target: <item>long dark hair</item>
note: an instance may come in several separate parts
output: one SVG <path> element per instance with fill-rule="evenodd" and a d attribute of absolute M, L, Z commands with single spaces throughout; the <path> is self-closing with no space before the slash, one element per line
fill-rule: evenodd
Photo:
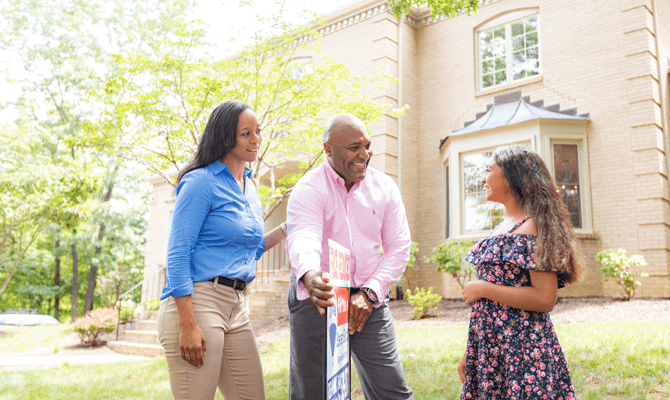
<path fill-rule="evenodd" d="M 570 217 L 566 206 L 558 193 L 557 187 L 545 163 L 537 153 L 521 145 L 511 145 L 495 149 L 493 156 L 494 161 L 502 170 L 509 184 L 513 196 L 521 205 L 525 213 L 534 219 L 537 229 L 537 234 L 535 258 L 538 265 L 545 265 L 547 270 L 557 271 L 565 277 L 565 283 L 572 283 L 579 279 L 581 270 L 582 258 L 575 241 Z"/>
<path fill-rule="evenodd" d="M 221 159 L 232 149 L 236 146 L 236 132 L 240 114 L 247 109 L 251 109 L 248 105 L 239 101 L 227 101 L 214 109 L 209 118 L 208 122 L 202 135 L 195 155 L 180 171 L 177 178 L 177 183 L 179 183 L 185 174 L 199 168 L 203 168 L 215 161 Z"/>

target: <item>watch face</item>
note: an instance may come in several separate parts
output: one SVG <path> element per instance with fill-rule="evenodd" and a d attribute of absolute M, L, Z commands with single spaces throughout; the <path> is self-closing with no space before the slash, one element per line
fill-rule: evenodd
<path fill-rule="evenodd" d="M 375 303 L 377 302 L 377 298 L 375 294 L 371 289 L 367 288 L 363 289 L 363 290 L 366 295 L 371 302 Z"/>

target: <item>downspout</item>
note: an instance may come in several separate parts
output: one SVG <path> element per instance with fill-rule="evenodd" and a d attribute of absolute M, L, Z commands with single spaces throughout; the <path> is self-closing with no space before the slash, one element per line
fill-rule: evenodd
<path fill-rule="evenodd" d="M 397 108 L 402 109 L 402 34 L 402 27 L 405 16 L 403 14 L 398 20 L 398 67 L 397 100 Z M 402 195 L 402 149 L 401 145 L 402 141 L 402 125 L 401 116 L 397 116 L 397 173 L 398 187 Z"/>
<path fill-rule="evenodd" d="M 668 120 L 665 99 L 664 83 L 668 78 L 662 71 L 660 47 L 660 36 L 658 20 L 658 11 L 657 4 L 658 0 L 652 0 L 656 53 L 657 65 L 658 71 L 659 97 L 662 121 L 662 129 L 665 149 L 666 163 L 666 177 L 670 183 L 670 139 L 668 131 Z M 670 199 L 670 184 L 668 184 L 669 188 L 668 198 Z M 660 275 L 661 276 L 667 277 L 668 273 Z"/>
<path fill-rule="evenodd" d="M 670 139 L 668 131 L 668 120 L 665 102 L 665 98 L 664 83 L 667 78 L 662 70 L 661 60 L 659 31 L 658 18 L 657 0 L 653 0 L 653 13 L 655 38 L 656 54 L 658 72 L 659 86 L 659 97 L 662 121 L 662 129 L 665 149 L 666 163 L 666 177 L 670 182 Z M 668 197 L 670 200 L 670 184 L 669 189 Z"/>

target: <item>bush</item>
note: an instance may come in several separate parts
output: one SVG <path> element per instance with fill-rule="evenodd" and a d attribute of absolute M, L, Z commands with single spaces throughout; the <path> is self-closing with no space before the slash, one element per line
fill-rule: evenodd
<path fill-rule="evenodd" d="M 98 346 L 97 339 L 102 332 L 111 333 L 116 328 L 118 321 L 117 312 L 112 308 L 99 308 L 88 312 L 74 322 L 74 331 L 79 334 L 82 344 L 86 344 L 88 341 L 93 346 Z"/>
<path fill-rule="evenodd" d="M 449 274 L 456 279 L 459 285 L 463 288 L 466 281 L 470 280 L 473 274 L 476 270 L 474 266 L 465 260 L 465 257 L 473 245 L 472 240 L 466 239 L 456 244 L 451 240 L 432 249 L 435 256 L 425 258 L 425 262 L 437 264 L 436 270 L 440 272 L 444 272 Z"/>
<path fill-rule="evenodd" d="M 647 264 L 642 255 L 633 255 L 629 258 L 625 257 L 626 250 L 620 249 L 616 251 L 611 249 L 599 252 L 596 256 L 597 261 L 604 265 L 600 270 L 604 273 L 603 281 L 614 280 L 617 284 L 621 286 L 628 300 L 632 299 L 636 292 L 636 286 L 640 286 L 641 282 L 634 280 L 638 277 L 648 277 L 647 273 L 635 273 L 629 270 L 632 267 L 643 267 Z"/>
<path fill-rule="evenodd" d="M 416 288 L 414 294 L 407 288 L 406 293 L 408 303 L 414 307 L 414 320 L 434 316 L 433 312 L 436 310 L 439 303 L 442 298 L 440 295 L 433 293 L 432 288 L 431 288 L 426 292 L 424 288 Z"/>

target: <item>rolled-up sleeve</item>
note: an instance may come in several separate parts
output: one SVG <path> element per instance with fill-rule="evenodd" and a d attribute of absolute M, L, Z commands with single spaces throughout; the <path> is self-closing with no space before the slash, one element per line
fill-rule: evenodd
<path fill-rule="evenodd" d="M 308 299 L 309 295 L 304 285 L 299 279 L 310 270 L 320 271 L 322 247 L 322 237 L 324 218 L 324 201 L 319 190 L 308 185 L 299 183 L 292 192 L 287 207 L 287 221 L 288 235 L 286 241 L 286 247 L 292 271 L 298 280 L 296 296 L 298 300 Z"/>
<path fill-rule="evenodd" d="M 381 235 L 383 251 L 383 255 L 375 271 L 369 279 L 361 287 L 367 287 L 373 290 L 379 299 L 373 306 L 378 308 L 382 303 L 386 294 L 393 283 L 397 282 L 402 276 L 410 256 L 411 238 L 403 202 L 399 190 L 393 183 L 389 192 L 390 197 L 384 217 L 381 230 Z"/>
<path fill-rule="evenodd" d="M 168 245 L 166 275 L 166 285 L 160 298 L 161 300 L 170 296 L 175 297 L 182 297 L 193 293 L 193 282 L 191 268 L 191 254 L 198 238 L 204 221 L 210 211 L 211 203 L 211 186 L 208 179 L 208 171 L 205 167 L 190 172 L 183 177 L 176 190 L 176 199 Z"/>

